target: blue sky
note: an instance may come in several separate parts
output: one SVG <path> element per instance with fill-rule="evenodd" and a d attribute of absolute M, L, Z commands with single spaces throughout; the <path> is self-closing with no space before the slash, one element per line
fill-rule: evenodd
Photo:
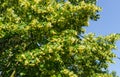
<path fill-rule="evenodd" d="M 103 9 L 100 13 L 101 18 L 99 20 L 95 21 L 90 21 L 90 26 L 87 28 L 86 29 L 87 33 L 90 32 L 96 33 L 96 35 L 107 35 L 113 33 L 120 33 L 120 0 L 99 0 L 97 4 L 103 8 Z M 115 64 L 110 64 L 109 70 L 112 71 L 112 70 L 116 71 L 118 76 L 120 77 L 120 60 L 116 58 L 113 60 L 117 63 Z M 118 55 L 116 56 L 119 56 L 120 58 L 120 41 L 118 41 L 116 45 L 118 46 L 118 50 L 115 50 L 114 53 Z"/>

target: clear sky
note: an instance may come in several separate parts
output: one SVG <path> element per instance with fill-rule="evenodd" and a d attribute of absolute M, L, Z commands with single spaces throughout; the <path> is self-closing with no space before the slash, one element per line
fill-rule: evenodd
<path fill-rule="evenodd" d="M 90 26 L 87 28 L 86 29 L 87 33 L 90 32 L 96 33 L 96 35 L 107 35 L 113 33 L 120 33 L 120 0 L 98 0 L 98 3 L 96 3 L 104 9 L 100 12 L 101 18 L 97 21 L 90 21 Z M 117 64 L 110 64 L 109 70 L 112 71 L 112 70 L 116 71 L 118 76 L 120 77 L 120 60 L 116 58 L 114 59 L 116 63 Z M 120 57 L 120 41 L 118 41 L 116 45 L 118 46 L 118 50 L 112 51 L 115 53 Z"/>

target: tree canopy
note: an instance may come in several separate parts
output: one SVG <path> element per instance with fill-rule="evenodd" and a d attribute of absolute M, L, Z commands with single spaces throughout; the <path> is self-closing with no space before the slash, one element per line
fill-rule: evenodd
<path fill-rule="evenodd" d="M 107 74 L 106 71 L 108 67 L 109 63 L 113 63 L 112 59 L 117 56 L 111 51 L 116 48 L 115 42 L 120 38 L 120 34 L 112 34 L 105 36 L 97 36 L 93 33 L 85 34 L 85 27 L 89 26 L 89 20 L 95 20 L 99 19 L 99 15 L 98 12 L 101 11 L 101 7 L 97 6 L 96 4 L 96 0 L 0 0 L 0 66 L 1 76 L 4 77 L 27 77 L 25 76 L 32 77 L 98 77 L 102 76 L 107 77 L 113 76 L 111 74 Z"/>

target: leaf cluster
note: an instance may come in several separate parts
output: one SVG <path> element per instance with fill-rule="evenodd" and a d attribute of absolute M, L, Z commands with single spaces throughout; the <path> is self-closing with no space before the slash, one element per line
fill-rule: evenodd
<path fill-rule="evenodd" d="M 4 77 L 14 76 L 17 77 L 17 76 L 24 77 L 28 76 L 29 77 L 82 77 L 101 76 L 105 75 L 103 69 L 106 70 L 108 67 L 108 63 L 112 63 L 112 57 L 113 59 L 116 55 L 111 52 L 112 50 L 116 48 L 115 43 L 115 41 L 119 39 L 120 35 L 118 34 L 113 34 L 106 36 L 100 36 L 96 37 L 95 35 L 91 33 L 92 34 L 83 35 L 85 32 L 84 26 L 88 26 L 89 25 L 88 21 L 91 19 L 97 20 L 97 12 L 101 10 L 101 8 L 95 5 L 96 1 L 94 0 L 77 0 L 73 1 L 73 0 L 66 1 L 46 0 L 0 0 L 0 66 L 1 76 Z"/>

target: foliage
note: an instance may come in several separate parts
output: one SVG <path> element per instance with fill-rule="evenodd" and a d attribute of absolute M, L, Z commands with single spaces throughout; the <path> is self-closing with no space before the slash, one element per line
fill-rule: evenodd
<path fill-rule="evenodd" d="M 110 74 L 114 77 L 120 77 L 116 75 L 118 74 L 114 71 L 113 70 Z"/>
<path fill-rule="evenodd" d="M 72 0 L 68 1 L 60 0 L 57 1 L 53 0 L 0 0 L 0 69 L 2 72 L 1 76 L 4 77 L 10 77 L 8 76 L 15 77 L 19 76 L 22 77 L 27 77 L 25 76 L 32 77 L 91 77 L 95 76 L 100 77 L 104 75 L 104 76 L 108 77 L 110 75 L 104 74 L 106 70 L 108 67 L 108 63 L 113 63 L 112 58 L 114 58 L 116 55 L 111 52 L 112 50 L 116 48 L 115 43 L 115 41 L 119 39 L 120 34 L 113 34 L 106 36 L 100 36 L 96 37 L 93 33 L 88 34 L 84 34 L 85 32 L 84 26 L 89 26 L 88 22 L 90 19 L 95 20 L 96 20 L 100 17 L 97 13 L 102 9 L 100 7 L 96 6 L 96 0 L 76 0 L 76 2 Z"/>

